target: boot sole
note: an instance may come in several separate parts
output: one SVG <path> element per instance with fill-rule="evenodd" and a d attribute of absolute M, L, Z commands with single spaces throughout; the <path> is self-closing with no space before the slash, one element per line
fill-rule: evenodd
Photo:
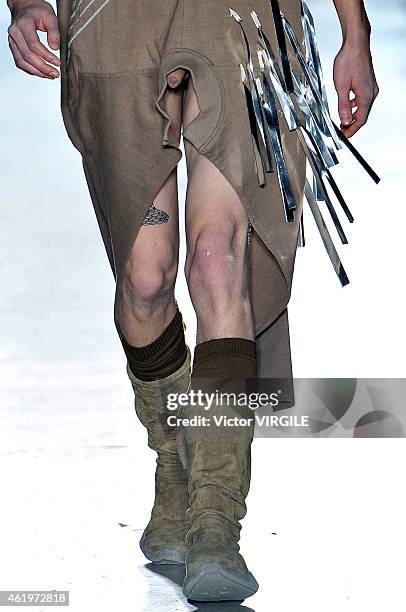
<path fill-rule="evenodd" d="M 186 577 L 183 587 L 183 593 L 188 599 L 196 601 L 241 601 L 255 594 L 259 587 L 257 582 L 251 573 L 245 574 L 225 570 L 222 566 L 216 563 L 211 563 L 202 566 L 198 574 L 190 578 Z"/>
<path fill-rule="evenodd" d="M 144 536 L 142 536 L 139 543 L 140 548 L 145 557 L 150 561 L 155 564 L 160 565 L 183 565 L 185 562 L 185 554 L 176 549 L 169 548 L 163 548 L 158 555 L 153 555 L 145 549 Z"/>

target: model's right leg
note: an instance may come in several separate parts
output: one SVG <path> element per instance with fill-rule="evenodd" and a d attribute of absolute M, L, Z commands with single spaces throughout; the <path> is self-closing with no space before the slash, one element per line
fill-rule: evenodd
<path fill-rule="evenodd" d="M 169 89 L 165 100 L 166 112 L 172 118 L 172 146 L 163 146 L 164 118 L 156 107 L 158 92 L 163 86 L 159 69 L 163 52 L 170 33 L 176 37 L 181 35 L 179 0 L 164 0 L 158 3 L 142 0 L 136 2 L 95 0 L 84 2 L 58 0 L 58 14 L 61 36 L 62 108 L 66 126 L 72 141 L 83 157 L 85 172 L 103 239 L 116 282 L 115 322 L 127 356 L 127 370 L 135 392 L 135 410 L 148 431 L 148 443 L 157 453 L 155 500 L 150 522 L 142 537 L 141 546 L 147 557 L 154 562 L 183 562 L 187 504 L 186 477 L 177 450 L 175 432 L 166 427 L 164 416 L 166 393 L 186 391 L 190 376 L 190 353 L 185 345 L 182 318 L 176 307 L 174 291 L 178 254 L 178 241 L 176 167 L 181 155 L 175 142 L 181 115 L 181 92 Z"/>
<path fill-rule="evenodd" d="M 140 347 L 150 344 L 163 332 L 175 315 L 174 287 L 178 268 L 178 216 L 177 179 L 175 170 L 171 174 L 153 202 L 154 208 L 162 212 L 161 222 L 158 215 L 156 223 L 142 225 L 126 265 L 122 284 L 116 298 L 115 317 L 125 338 L 129 344 Z"/>
<path fill-rule="evenodd" d="M 166 180 L 152 204 L 156 210 L 149 211 L 139 231 L 125 268 L 123 280 L 116 296 L 115 311 L 115 319 L 129 344 L 140 347 L 150 344 L 162 333 L 172 320 L 176 310 L 174 290 L 178 267 L 179 235 L 177 171 L 175 169 Z M 164 104 L 171 119 L 171 127 L 175 139 L 179 141 L 182 115 L 182 87 L 170 88 L 166 92 Z"/>
<path fill-rule="evenodd" d="M 178 453 L 175 429 L 169 427 L 164 417 L 166 409 L 166 398 L 169 393 L 184 393 L 188 388 L 190 376 L 190 353 L 185 343 L 183 321 L 175 300 L 174 289 L 178 266 L 179 237 L 177 176 L 175 168 L 163 184 L 146 215 L 127 261 L 121 283 L 116 293 L 115 310 L 115 321 L 127 358 L 127 369 L 135 394 L 135 409 L 141 421 L 147 428 L 149 446 L 157 452 L 157 466 L 155 484 L 155 500 L 149 523 L 143 533 L 140 543 L 142 551 L 151 562 L 164 564 L 184 562 L 185 538 L 187 530 L 186 513 L 188 505 L 187 474 L 182 465 Z M 173 79 L 165 95 L 164 102 L 166 111 L 171 119 L 171 129 L 176 140 L 180 138 L 182 108 L 182 90 Z"/>

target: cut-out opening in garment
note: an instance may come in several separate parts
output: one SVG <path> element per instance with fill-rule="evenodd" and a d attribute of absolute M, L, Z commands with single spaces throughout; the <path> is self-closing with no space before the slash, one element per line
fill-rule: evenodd
<path fill-rule="evenodd" d="M 244 104 L 243 91 L 240 96 L 235 96 L 235 88 L 240 83 L 237 71 L 216 69 L 197 54 L 181 51 L 164 58 L 160 79 L 158 96 L 155 100 L 157 109 L 163 119 L 161 123 L 161 149 L 157 151 L 154 172 L 149 175 L 148 184 L 143 185 L 144 207 L 142 217 L 137 215 L 137 221 L 128 218 L 129 226 L 126 230 L 126 242 L 120 246 L 115 239 L 115 246 L 119 250 L 116 297 L 120 291 L 124 268 L 142 225 L 142 220 L 170 174 L 175 170 L 182 156 L 166 103 L 169 87 L 166 79 L 169 73 L 183 67 L 189 74 L 188 87 L 184 90 L 183 103 L 192 84 L 196 94 L 195 109 L 189 116 L 182 115 L 183 139 L 187 141 L 217 169 L 242 206 L 252 228 L 249 249 L 249 279 L 255 331 L 256 336 L 267 329 L 286 308 L 290 295 L 290 263 L 281 251 L 280 226 L 276 227 L 278 242 L 274 245 L 272 239 L 274 231 L 267 221 L 267 215 L 259 214 L 257 198 L 265 205 L 277 209 L 279 203 L 271 200 L 278 195 L 268 186 L 260 192 L 257 184 L 249 125 L 235 125 L 230 107 L 231 97 L 234 105 Z M 165 224 L 151 228 L 143 228 L 154 233 Z"/>

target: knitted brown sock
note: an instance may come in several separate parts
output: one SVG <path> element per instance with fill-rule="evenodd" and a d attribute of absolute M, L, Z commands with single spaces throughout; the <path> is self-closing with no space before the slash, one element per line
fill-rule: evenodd
<path fill-rule="evenodd" d="M 249 407 L 248 396 L 255 385 L 256 373 L 256 341 L 236 337 L 226 338 L 214 339 L 197 344 L 194 355 L 190 391 L 191 401 L 181 411 L 181 416 L 190 419 L 204 417 L 204 421 L 199 421 L 193 426 L 184 426 L 179 435 L 180 443 L 185 463 L 189 463 L 187 448 L 192 441 L 207 440 L 245 440 L 252 439 L 254 427 L 253 423 L 252 412 Z M 227 427 L 227 421 L 239 416 L 238 427 Z M 223 417 L 226 421 L 217 421 Z"/>
<path fill-rule="evenodd" d="M 255 341 L 236 337 L 215 339 L 196 344 L 193 363 L 192 379 L 228 378 L 233 377 L 241 379 L 256 377 L 256 345 Z"/>
<path fill-rule="evenodd" d="M 173 319 L 159 337 L 151 343 L 142 347 L 135 347 L 129 344 L 118 327 L 118 333 L 126 355 L 130 369 L 134 376 L 145 381 L 149 381 L 161 379 L 170 375 L 179 369 L 183 364 L 187 356 L 187 350 L 185 339 L 183 321 L 181 313 L 178 308 Z"/>

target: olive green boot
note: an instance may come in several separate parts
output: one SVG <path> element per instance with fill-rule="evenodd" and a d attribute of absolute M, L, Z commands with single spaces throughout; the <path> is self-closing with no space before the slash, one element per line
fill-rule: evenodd
<path fill-rule="evenodd" d="M 140 540 L 140 547 L 143 553 L 151 562 L 159 564 L 173 564 L 184 563 L 185 549 L 185 538 L 187 531 L 186 512 L 188 507 L 187 474 L 183 467 L 178 454 L 175 428 L 168 427 L 167 416 L 172 413 L 166 408 L 167 394 L 172 393 L 184 393 L 188 390 L 190 379 L 190 352 L 188 348 L 187 357 L 184 364 L 174 373 L 167 377 L 156 381 L 143 381 L 135 377 L 127 365 L 127 372 L 132 384 L 135 395 L 135 409 L 138 417 L 148 432 L 148 446 L 157 452 L 157 464 L 155 476 L 155 499 L 150 520 Z"/>
<path fill-rule="evenodd" d="M 189 483 L 189 508 L 187 516 L 190 527 L 186 539 L 186 574 L 182 590 L 187 598 L 198 601 L 242 600 L 254 594 L 258 588 L 258 583 L 248 569 L 243 558 L 239 553 L 240 521 L 246 514 L 246 505 L 245 501 L 250 485 L 251 463 L 251 445 L 253 434 L 253 413 L 239 410 L 242 416 L 251 420 L 247 426 L 225 428 L 217 425 L 211 420 L 211 427 L 186 427 L 182 433 L 186 443 Z M 211 409 L 228 418 L 240 417 L 231 406 Z M 196 410 L 189 407 L 183 413 L 183 417 L 194 417 Z"/>

